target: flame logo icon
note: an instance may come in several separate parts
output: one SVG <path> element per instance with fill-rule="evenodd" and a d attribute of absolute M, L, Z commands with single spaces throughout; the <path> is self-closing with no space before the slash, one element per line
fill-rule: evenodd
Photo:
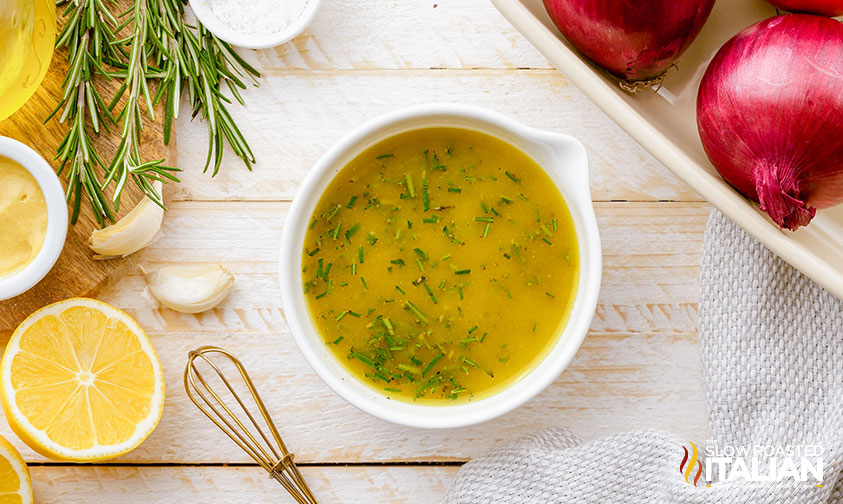
<path fill-rule="evenodd" d="M 702 474 L 702 465 L 699 459 L 699 452 L 697 447 L 694 443 L 689 441 L 692 448 L 690 452 L 687 447 L 683 446 L 684 456 L 679 466 L 680 472 L 684 477 L 685 483 L 692 484 L 696 487 L 699 480 Z M 696 472 L 691 481 L 691 476 L 694 472 L 695 465 L 696 467 Z"/>

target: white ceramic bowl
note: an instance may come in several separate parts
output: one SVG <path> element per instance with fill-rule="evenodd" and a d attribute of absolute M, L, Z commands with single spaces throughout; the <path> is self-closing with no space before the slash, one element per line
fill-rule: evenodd
<path fill-rule="evenodd" d="M 310 0 L 299 18 L 292 24 L 286 28 L 273 34 L 257 36 L 241 33 L 228 26 L 216 16 L 207 0 L 189 0 L 191 8 L 198 19 L 208 30 L 222 40 L 234 46 L 255 49 L 260 49 L 278 46 L 296 37 L 308 27 L 314 18 L 323 0 Z"/>
<path fill-rule="evenodd" d="M 458 105 L 427 105 L 407 108 L 378 117 L 357 128 L 341 140 L 317 161 L 299 188 L 287 217 L 283 232 L 280 259 L 280 284 L 286 319 L 296 342 L 311 367 L 334 391 L 361 410 L 394 423 L 423 428 L 450 428 L 479 423 L 509 412 L 542 391 L 563 371 L 577 351 L 590 325 L 597 302 L 601 278 L 601 251 L 597 225 L 590 197 L 587 155 L 582 143 L 569 136 L 530 128 L 503 116 L 481 108 Z M 580 271 L 578 288 L 571 315 L 553 347 L 534 369 L 507 388 L 491 396 L 476 401 L 445 406 L 427 406 L 391 399 L 354 378 L 337 360 L 319 336 L 309 314 L 304 295 L 301 270 L 304 239 L 311 216 L 323 192 L 340 169 L 360 153 L 383 139 L 405 131 L 426 127 L 460 127 L 487 133 L 511 143 L 532 157 L 548 174 L 562 194 L 572 215 L 579 243 Z"/>
<path fill-rule="evenodd" d="M 0 300 L 9 299 L 26 291 L 35 285 L 52 269 L 62 250 L 65 242 L 68 223 L 68 213 L 64 190 L 54 171 L 44 158 L 28 146 L 16 140 L 6 137 L 0 137 L 0 155 L 15 161 L 31 173 L 39 185 L 44 196 L 47 209 L 48 222 L 44 243 L 33 261 L 21 270 L 10 275 L 0 277 Z"/>

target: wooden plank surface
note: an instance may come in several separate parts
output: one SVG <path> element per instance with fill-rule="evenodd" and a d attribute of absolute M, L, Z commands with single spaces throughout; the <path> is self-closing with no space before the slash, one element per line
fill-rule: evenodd
<path fill-rule="evenodd" d="M 124 503 L 128 502 L 168 504 L 200 503 L 204 504 L 261 503 L 294 504 L 294 500 L 288 496 L 280 485 L 266 476 L 259 467 L 127 466 L 37 466 L 30 468 L 36 502 L 40 504 L 65 504 L 69 502 L 81 502 Z M 328 466 L 324 467 L 304 467 L 302 471 L 315 495 L 324 503 L 369 504 L 378 503 L 401 504 L 434 504 L 440 502 L 458 468 L 453 466 Z"/>
<path fill-rule="evenodd" d="M 120 258 L 103 261 L 93 260 L 94 253 L 89 247 L 90 233 L 100 227 L 84 195 L 77 224 L 68 228 L 65 245 L 55 265 L 42 281 L 26 292 L 9 300 L 0 301 L 0 336 L 9 334 L 32 312 L 45 305 L 70 297 L 95 295 L 110 279 L 115 280 L 136 264 L 135 258 Z M 65 136 L 69 124 L 57 121 L 60 114 L 43 124 L 61 98 L 63 90 L 62 86 L 68 67 L 66 50 L 55 52 L 43 82 L 29 101 L 15 113 L 0 123 L 0 134 L 22 142 L 31 147 L 57 170 L 62 164 L 54 159 L 57 147 Z M 170 145 L 164 145 L 163 125 L 144 116 L 141 153 L 143 160 L 165 159 L 168 166 L 175 162 L 175 135 L 171 138 Z M 119 141 L 114 135 L 96 135 L 90 131 L 94 145 L 106 163 L 110 161 Z M 142 191 L 130 181 L 122 193 L 122 205 L 116 217 L 122 217 L 142 198 Z M 119 85 L 117 80 L 102 83 L 101 93 L 109 102 Z M 61 176 L 62 185 L 67 189 L 67 177 Z M 155 111 L 162 116 L 163 106 L 159 105 Z M 105 192 L 109 201 L 112 193 L 108 188 Z"/>
<path fill-rule="evenodd" d="M 351 129 L 376 116 L 409 105 L 437 102 L 452 102 L 481 106 L 505 114 L 530 126 L 571 134 L 579 138 L 587 148 L 591 167 L 592 197 L 596 200 L 620 200 L 641 201 L 668 200 L 701 201 L 697 194 L 672 175 L 557 72 L 552 70 L 424 70 L 292 71 L 271 68 L 263 70 L 262 86 L 243 93 L 247 108 L 232 108 L 232 114 L 239 123 L 251 125 L 243 130 L 258 159 L 251 175 L 230 152 L 213 182 L 201 170 L 205 160 L 207 133 L 202 125 L 191 124 L 188 116 L 179 117 L 178 164 L 187 170 L 180 175 L 184 182 L 175 188 L 174 198 L 200 200 L 290 200 L 301 180 L 316 160 L 331 146 Z"/>
<path fill-rule="evenodd" d="M 251 174 L 229 153 L 217 178 L 200 173 L 206 150 L 206 126 L 183 115 L 176 123 L 182 184 L 171 189 L 174 200 L 166 214 L 162 239 L 137 257 L 141 264 L 222 263 L 236 274 L 234 290 L 225 302 L 206 314 L 186 315 L 151 308 L 142 295 L 144 280 L 135 271 L 103 291 L 99 298 L 127 310 L 148 330 L 161 357 L 168 386 L 164 416 L 158 428 L 140 448 L 107 466 L 44 465 L 44 459 L 21 445 L 4 424 L 0 428 L 31 462 L 38 502 L 290 502 L 278 486 L 253 466 L 236 466 L 250 461 L 188 402 L 180 382 L 188 350 L 207 343 L 233 349 L 249 367 L 297 460 L 309 464 L 303 471 L 324 502 L 434 503 L 440 500 L 461 462 L 548 426 L 568 426 L 587 439 L 642 427 L 664 428 L 692 439 L 704 439 L 707 433 L 698 362 L 697 321 L 699 256 L 709 207 L 615 125 L 559 74 L 484 0 L 326 0 L 313 25 L 292 43 L 274 49 L 241 52 L 264 73 L 263 86 L 243 93 L 248 106 L 231 108 L 259 159 Z M 277 281 L 278 248 L 286 212 L 298 184 L 319 156 L 349 130 L 370 118 L 405 105 L 440 101 L 476 104 L 501 112 L 531 126 L 573 134 L 582 140 L 590 153 L 592 188 L 604 250 L 604 275 L 600 299 L 590 333 L 571 365 L 547 390 L 518 410 L 481 426 L 442 431 L 409 429 L 380 421 L 353 408 L 326 387 L 300 356 L 284 321 Z"/>
<path fill-rule="evenodd" d="M 149 333 L 162 360 L 168 387 L 164 417 L 159 427 L 139 449 L 119 459 L 123 462 L 211 463 L 248 462 L 248 458 L 196 410 L 185 395 L 181 382 L 187 351 L 205 344 L 219 345 L 238 354 L 252 374 L 298 460 L 310 463 L 345 463 L 465 460 L 547 426 L 569 426 L 585 439 L 633 428 L 664 428 L 698 439 L 706 434 L 699 378 L 695 329 L 696 309 L 696 283 L 703 227 L 709 211 L 704 203 L 598 203 L 596 209 L 604 246 L 604 280 L 597 313 L 589 335 L 569 369 L 544 393 L 509 415 L 480 426 L 442 431 L 427 431 L 396 426 L 361 413 L 332 392 L 309 367 L 296 348 L 285 323 L 277 283 L 278 244 L 288 204 L 272 202 L 183 202 L 170 205 L 160 242 L 142 254 L 141 264 L 154 266 L 184 262 L 225 264 L 236 276 L 234 291 L 224 303 L 204 314 L 184 315 L 164 309 L 154 310 L 140 294 L 145 284 L 140 274 L 131 274 L 100 297 L 130 312 Z M 41 458 L 27 450 L 26 457 Z"/>

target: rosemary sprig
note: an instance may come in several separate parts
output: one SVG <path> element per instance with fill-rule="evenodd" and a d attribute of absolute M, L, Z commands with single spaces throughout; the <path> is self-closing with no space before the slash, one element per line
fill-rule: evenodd
<path fill-rule="evenodd" d="M 121 139 L 111 163 L 108 168 L 103 187 L 115 180 L 116 185 L 113 197 L 115 210 L 119 210 L 120 196 L 130 176 L 136 185 L 153 201 L 163 207 L 163 199 L 153 187 L 153 181 L 164 179 L 179 180 L 168 172 L 177 170 L 163 165 L 164 159 L 143 162 L 140 153 L 140 134 L 143 127 L 140 99 L 141 93 L 145 98 L 147 112 L 154 121 L 154 108 L 147 80 L 148 58 L 148 49 L 146 41 L 150 20 L 145 0 L 135 0 L 135 4 L 131 11 L 132 19 L 132 33 L 120 42 L 131 44 L 131 50 L 125 72 L 117 72 L 125 81 L 113 98 L 109 108 L 113 110 L 128 90 L 126 101 L 118 117 L 122 124 Z M 119 66 L 121 62 L 114 62 L 114 66 Z"/>
<path fill-rule="evenodd" d="M 213 176 L 217 174 L 222 162 L 225 142 L 250 170 L 255 158 L 247 142 L 225 107 L 232 102 L 222 91 L 223 84 L 239 103 L 244 104 L 239 91 L 246 88 L 244 79 L 249 78 L 256 86 L 259 74 L 228 45 L 212 35 L 200 24 L 193 26 L 184 23 L 184 0 L 133 0 L 127 11 L 115 14 L 118 4 L 113 0 L 60 0 L 58 5 L 66 5 L 63 15 L 67 21 L 57 39 L 57 48 L 67 48 L 69 67 L 64 82 L 64 95 L 47 120 L 59 113 L 58 120 L 70 126 L 58 149 L 56 158 L 60 160 L 59 174 L 64 173 L 69 182 L 68 201 L 72 203 L 72 223 L 77 221 L 83 197 L 88 200 L 99 223 L 114 219 L 124 187 L 130 181 L 155 202 L 163 207 L 163 202 L 152 183 L 158 180 L 179 182 L 174 173 L 178 168 L 164 166 L 164 160 L 143 160 L 140 151 L 144 111 L 150 120 L 155 120 L 154 107 L 161 99 L 166 99 L 164 110 L 164 141 L 169 144 L 173 120 L 178 117 L 180 100 L 185 86 L 194 117 L 199 114 L 209 125 L 209 147 L 205 170 L 214 162 Z M 114 156 L 108 164 L 94 146 L 94 137 L 109 130 L 109 124 L 119 125 L 120 139 Z M 115 79 L 122 82 L 117 91 L 107 102 L 103 95 L 103 83 Z M 111 184 L 114 188 L 110 201 L 105 192 Z"/>
<path fill-rule="evenodd" d="M 103 67 L 104 58 L 115 59 L 121 57 L 114 33 L 120 25 L 101 0 L 82 0 L 78 2 L 69 2 L 64 14 L 68 19 L 57 38 L 56 47 L 68 49 L 70 67 L 63 83 L 64 93 L 58 105 L 44 122 L 61 110 L 60 122 L 70 121 L 69 128 L 57 151 L 56 159 L 60 160 L 59 174 L 66 172 L 68 183 L 67 199 L 72 205 L 71 221 L 75 223 L 79 214 L 83 191 L 87 197 L 100 224 L 104 217 L 113 221 L 114 217 L 110 206 L 101 189 L 98 172 L 106 167 L 93 145 L 91 133 L 99 134 L 101 125 L 108 129 L 108 122 L 100 122 L 103 115 L 111 122 L 115 122 L 111 112 L 94 83 L 94 76 L 110 79 Z M 86 116 L 90 118 L 90 126 L 86 120 Z"/>
<path fill-rule="evenodd" d="M 222 93 L 223 84 L 240 104 L 245 104 L 239 91 L 247 88 L 243 79 L 249 79 L 255 86 L 260 73 L 236 53 L 230 45 L 218 39 L 199 23 L 195 27 L 184 23 L 184 5 L 188 0 L 149 0 L 153 30 L 149 39 L 154 61 L 163 69 L 156 102 L 166 95 L 165 118 L 165 142 L 169 141 L 173 120 L 179 115 L 179 103 L 183 88 L 186 86 L 193 117 L 200 114 L 209 126 L 209 145 L 204 172 L 213 163 L 212 175 L 217 175 L 222 162 L 225 142 L 229 144 L 236 155 L 241 158 L 249 170 L 255 159 L 246 139 L 233 120 L 225 105 L 233 102 Z"/>

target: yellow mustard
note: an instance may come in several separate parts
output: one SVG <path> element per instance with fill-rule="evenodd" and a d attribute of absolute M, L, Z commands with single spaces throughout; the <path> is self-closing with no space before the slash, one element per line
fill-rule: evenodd
<path fill-rule="evenodd" d="M 47 229 L 47 208 L 44 196 L 35 178 L 21 165 L 10 159 L 0 156 L 0 277 L 16 273 L 25 267 L 37 256 L 44 242 Z"/>

